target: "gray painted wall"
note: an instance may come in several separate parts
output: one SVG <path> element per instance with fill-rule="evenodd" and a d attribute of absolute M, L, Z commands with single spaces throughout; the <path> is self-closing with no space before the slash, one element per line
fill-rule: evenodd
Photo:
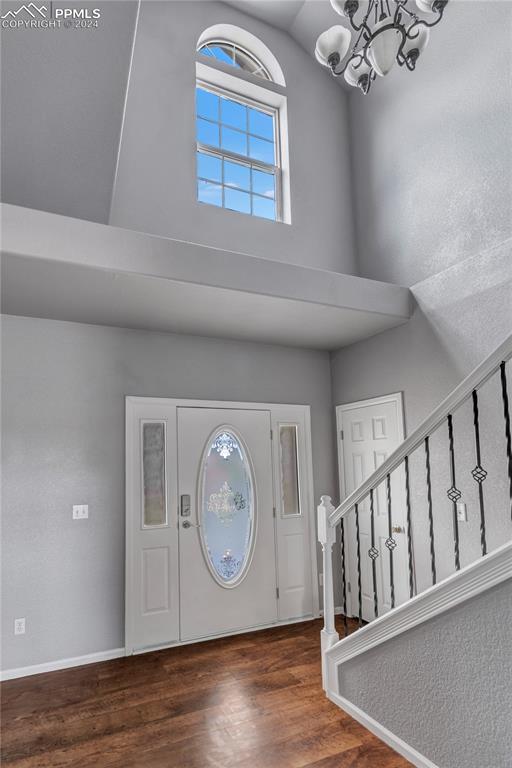
<path fill-rule="evenodd" d="M 311 404 L 315 495 L 334 489 L 334 465 L 331 439 L 329 358 L 327 353 L 272 346 L 127 330 L 27 318 L 3 316 L 3 536 L 3 669 L 29 665 L 124 646 L 124 395 L 129 394 L 153 396 Z M 89 521 L 72 521 L 71 510 L 73 503 L 89 503 Z M 15 638 L 12 630 L 14 617 L 27 617 L 27 635 Z"/>
<path fill-rule="evenodd" d="M 406 434 L 410 433 L 472 369 L 496 348 L 512 331 L 512 241 L 458 264 L 414 286 L 413 291 L 417 304 L 413 317 L 407 324 L 341 350 L 332 355 L 333 394 L 335 405 L 400 391 L 404 394 Z M 484 488 L 487 509 L 488 550 L 495 547 L 511 537 L 507 481 L 504 426 L 498 377 L 494 377 L 483 389 L 480 396 L 482 431 L 482 458 L 489 475 Z M 462 565 L 467 564 L 479 556 L 479 512 L 476 486 L 469 473 L 475 464 L 472 411 L 469 402 L 454 417 L 455 443 L 458 485 L 467 504 L 469 521 L 460 525 Z M 438 578 L 446 577 L 454 570 L 451 507 L 445 492 L 450 486 L 447 429 L 441 428 L 431 442 L 434 514 Z M 419 590 L 431 586 L 424 461 L 423 448 L 411 457 L 414 548 L 417 584 Z M 512 367 L 509 363 L 510 392 L 512 396 Z"/>
<path fill-rule="evenodd" d="M 2 201 L 22 206 L 105 223 L 108 219 L 137 6 L 133 0 L 118 0 L 114 2 L 80 2 L 80 8 L 100 8 L 102 16 L 97 29 L 7 29 L 1 31 L 2 86 L 1 91 L 2 143 Z M 2 2 L 2 13 L 19 8 L 19 2 Z M 53 7 L 66 7 L 66 3 L 55 0 Z"/>
<path fill-rule="evenodd" d="M 512 581 L 508 581 L 443 614 L 347 662 L 340 669 L 341 694 L 442 768 L 509 768 L 511 764 L 512 744 L 512 668 L 510 662 L 512 655 Z"/>
<path fill-rule="evenodd" d="M 114 191 L 110 224 L 283 261 L 353 274 L 356 269 L 352 241 L 352 220 L 346 96 L 336 83 L 286 34 L 221 3 L 212 2 L 143 2 L 137 31 L 122 140 L 118 175 Z M 287 84 L 291 190 L 291 225 L 272 222 L 198 203 L 196 199 L 195 162 L 195 74 L 196 43 L 202 31 L 214 23 L 230 23 L 243 27 L 261 39 L 279 59 Z"/>
<path fill-rule="evenodd" d="M 357 217 L 357 239 L 360 273 L 364 276 L 410 285 L 503 241 L 512 236 L 512 151 L 512 58 L 510 44 L 512 29 L 512 3 L 508 0 L 459 0 L 448 4 L 443 21 L 431 31 L 430 42 L 414 73 L 394 70 L 387 78 L 378 78 L 367 98 L 354 91 L 350 97 L 351 136 Z"/>

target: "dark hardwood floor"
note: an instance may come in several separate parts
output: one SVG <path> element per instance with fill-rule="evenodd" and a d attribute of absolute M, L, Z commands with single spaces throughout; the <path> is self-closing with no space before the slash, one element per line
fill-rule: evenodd
<path fill-rule="evenodd" d="M 320 679 L 319 648 L 320 621 L 314 621 L 9 681 L 2 684 L 2 765 L 29 768 L 76 766 L 82 768 L 364 768 L 406 768 L 409 764 L 324 697 Z"/>

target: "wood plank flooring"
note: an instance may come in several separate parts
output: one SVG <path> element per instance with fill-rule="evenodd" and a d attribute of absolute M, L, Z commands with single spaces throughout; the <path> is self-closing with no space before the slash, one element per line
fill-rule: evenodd
<path fill-rule="evenodd" d="M 199 768 L 407 768 L 408 763 L 325 698 L 321 688 L 319 654 L 319 620 L 86 666 L 9 681 L 2 684 L 2 765 L 27 768 Z"/>

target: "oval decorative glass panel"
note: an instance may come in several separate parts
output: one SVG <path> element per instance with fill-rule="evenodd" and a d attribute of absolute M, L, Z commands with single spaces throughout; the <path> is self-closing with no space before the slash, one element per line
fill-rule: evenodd
<path fill-rule="evenodd" d="M 203 456 L 200 481 L 200 499 L 201 521 L 200 534 L 204 553 L 213 576 L 224 587 L 234 586 L 241 581 L 249 564 L 254 534 L 254 485 L 251 465 L 242 442 L 230 428 L 223 428 L 216 431 L 209 440 Z"/>

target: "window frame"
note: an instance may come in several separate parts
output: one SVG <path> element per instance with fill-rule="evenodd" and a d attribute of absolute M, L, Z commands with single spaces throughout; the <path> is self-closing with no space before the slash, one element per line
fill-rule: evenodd
<path fill-rule="evenodd" d="M 224 178 L 224 158 L 257 170 L 268 173 L 273 173 L 275 182 L 274 204 L 275 208 L 275 219 L 258 216 L 252 213 L 252 195 L 268 200 L 268 198 L 248 190 L 251 197 L 251 212 L 244 214 L 256 219 L 262 219 L 276 223 L 283 223 L 283 193 L 281 139 L 280 109 L 226 88 L 215 85 L 197 76 L 196 81 L 196 91 L 200 88 L 222 98 L 226 98 L 248 107 L 252 107 L 273 117 L 274 161 L 274 165 L 269 164 L 229 150 L 199 142 L 197 138 L 197 109 L 195 114 L 196 126 L 196 202 L 202 205 L 211 205 L 198 200 L 198 184 L 200 180 L 216 183 L 199 176 L 197 166 L 197 152 L 201 152 L 221 160 L 222 176 L 220 184 L 222 188 L 222 206 L 209 206 L 237 213 L 245 213 L 225 207 L 224 202 L 225 189 Z M 200 118 L 221 126 L 221 121 L 212 121 L 207 118 Z M 246 131 L 246 136 L 253 135 Z"/>
<path fill-rule="evenodd" d="M 259 70 L 255 72 L 251 72 L 241 66 L 237 67 L 234 63 L 230 64 L 234 70 L 239 69 L 254 77 L 258 77 L 264 81 L 270 82 L 274 82 L 272 77 L 266 66 L 253 53 L 243 46 L 230 40 L 218 38 L 208 39 L 201 43 L 197 49 L 197 53 L 201 54 L 207 58 L 212 58 L 216 61 L 223 61 L 215 56 L 209 56 L 203 53 L 203 48 L 215 46 L 225 46 L 233 49 L 233 54 L 238 49 L 258 66 Z M 264 73 L 264 77 L 257 72 L 260 70 Z"/>

